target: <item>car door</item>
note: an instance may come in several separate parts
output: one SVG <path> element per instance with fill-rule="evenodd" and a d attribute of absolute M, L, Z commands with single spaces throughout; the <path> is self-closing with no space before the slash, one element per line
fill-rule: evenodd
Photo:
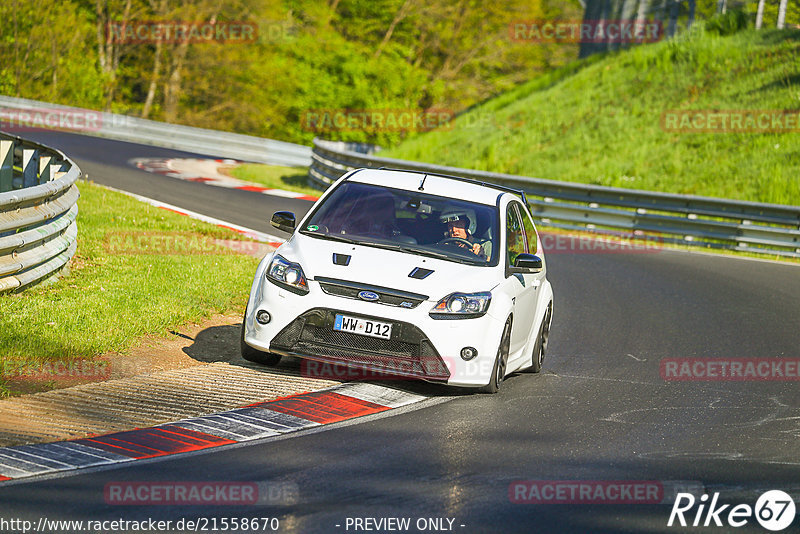
<path fill-rule="evenodd" d="M 546 265 L 543 252 L 539 248 L 539 242 L 537 233 L 531 216 L 528 210 L 520 204 L 517 205 L 523 222 L 523 227 L 526 235 L 527 253 L 538 255 L 542 260 L 542 269 L 539 273 L 526 275 L 532 280 L 531 285 L 533 289 L 527 296 L 529 300 L 524 301 L 524 305 L 531 308 L 532 318 L 531 322 L 535 321 L 540 299 L 539 291 L 545 281 L 546 271 Z M 538 327 L 538 324 L 532 324 L 533 327 Z"/>
<path fill-rule="evenodd" d="M 527 214 L 519 202 L 513 201 L 508 204 L 506 212 L 506 233 L 505 258 L 506 288 L 512 296 L 514 318 L 512 328 L 510 352 L 512 359 L 528 356 L 527 353 L 519 354 L 530 337 L 536 309 L 536 302 L 537 290 L 541 282 L 540 277 L 544 274 L 516 273 L 511 274 L 510 269 L 519 253 L 536 253 L 536 248 L 532 252 L 528 249 L 533 242 L 535 246 L 536 239 L 535 232 L 532 233 L 532 242 L 526 232 L 526 223 L 524 219 Z"/>

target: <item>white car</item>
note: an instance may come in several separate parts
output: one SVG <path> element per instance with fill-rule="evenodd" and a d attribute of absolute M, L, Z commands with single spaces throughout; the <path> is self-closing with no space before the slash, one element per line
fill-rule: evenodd
<path fill-rule="evenodd" d="M 293 235 L 258 265 L 242 325 L 242 356 L 248 360 L 275 366 L 284 355 L 374 372 L 496 392 L 507 374 L 521 370 L 540 371 L 547 346 L 553 307 L 553 291 L 546 277 L 545 257 L 523 192 L 457 177 L 401 170 L 358 169 L 345 174 L 327 190 L 297 226 L 291 212 L 275 212 L 272 225 Z"/>

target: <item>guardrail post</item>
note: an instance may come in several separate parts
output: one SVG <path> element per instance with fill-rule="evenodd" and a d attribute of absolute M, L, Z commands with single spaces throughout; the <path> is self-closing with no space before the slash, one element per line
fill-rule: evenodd
<path fill-rule="evenodd" d="M 39 157 L 39 178 L 38 183 L 42 184 L 52 180 L 53 178 L 54 168 L 52 164 L 53 157 L 49 156 L 43 156 L 45 155 Z"/>
<path fill-rule="evenodd" d="M 25 148 L 23 150 L 22 167 L 23 175 L 22 186 L 23 188 L 32 187 L 38 184 L 38 170 L 39 172 L 38 163 L 39 157 L 38 150 Z"/>
<path fill-rule="evenodd" d="M 13 178 L 13 166 L 14 144 L 13 140 L 0 140 L 0 192 L 6 192 L 12 190 Z"/>

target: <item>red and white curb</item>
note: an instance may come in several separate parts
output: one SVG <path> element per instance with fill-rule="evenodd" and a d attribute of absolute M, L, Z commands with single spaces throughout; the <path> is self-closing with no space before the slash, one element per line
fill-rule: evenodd
<path fill-rule="evenodd" d="M 186 419 L 153 427 L 61 442 L 0 448 L 0 482 L 84 468 L 110 465 L 207 449 L 276 436 L 390 410 L 420 402 L 428 397 L 375 384 L 363 383 L 345 383 L 326 390 L 304 393 L 205 416 Z"/>
<path fill-rule="evenodd" d="M 315 201 L 320 197 L 285 190 L 268 188 L 259 185 L 234 178 L 219 172 L 219 167 L 244 163 L 238 160 L 226 159 L 172 158 L 168 159 L 160 158 L 137 158 L 130 160 L 131 164 L 144 171 L 193 182 L 198 182 L 214 186 L 256 192 L 269 195 Z"/>

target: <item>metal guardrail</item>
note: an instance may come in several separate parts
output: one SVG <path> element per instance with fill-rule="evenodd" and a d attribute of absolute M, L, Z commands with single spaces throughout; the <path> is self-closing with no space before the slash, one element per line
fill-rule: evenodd
<path fill-rule="evenodd" d="M 47 112 L 54 116 L 53 121 L 58 124 L 58 114 L 65 116 L 80 114 L 82 125 L 76 130 L 81 134 L 180 150 L 273 165 L 296 166 L 308 166 L 311 162 L 311 148 L 307 146 L 257 137 L 153 121 L 130 116 L 75 108 L 26 99 L 0 96 L 0 121 L 5 114 L 8 125 L 20 123 L 20 113 L 28 113 L 30 124 L 36 125 L 38 121 L 47 120 Z"/>
<path fill-rule="evenodd" d="M 581 231 L 610 232 L 660 241 L 701 247 L 718 248 L 800 258 L 800 207 L 729 200 L 716 198 L 662 193 L 548 180 L 379 157 L 366 154 L 366 146 L 315 139 L 309 176 L 310 181 L 319 187 L 325 188 L 347 171 L 356 168 L 374 168 L 385 167 L 454 175 L 513 187 L 526 191 L 532 212 L 541 225 Z"/>
<path fill-rule="evenodd" d="M 80 169 L 61 152 L 43 145 L 0 133 L 0 293 L 19 289 L 49 277 L 62 269 L 75 253 L 77 245 L 77 203 L 79 192 L 75 183 L 81 174 Z"/>

